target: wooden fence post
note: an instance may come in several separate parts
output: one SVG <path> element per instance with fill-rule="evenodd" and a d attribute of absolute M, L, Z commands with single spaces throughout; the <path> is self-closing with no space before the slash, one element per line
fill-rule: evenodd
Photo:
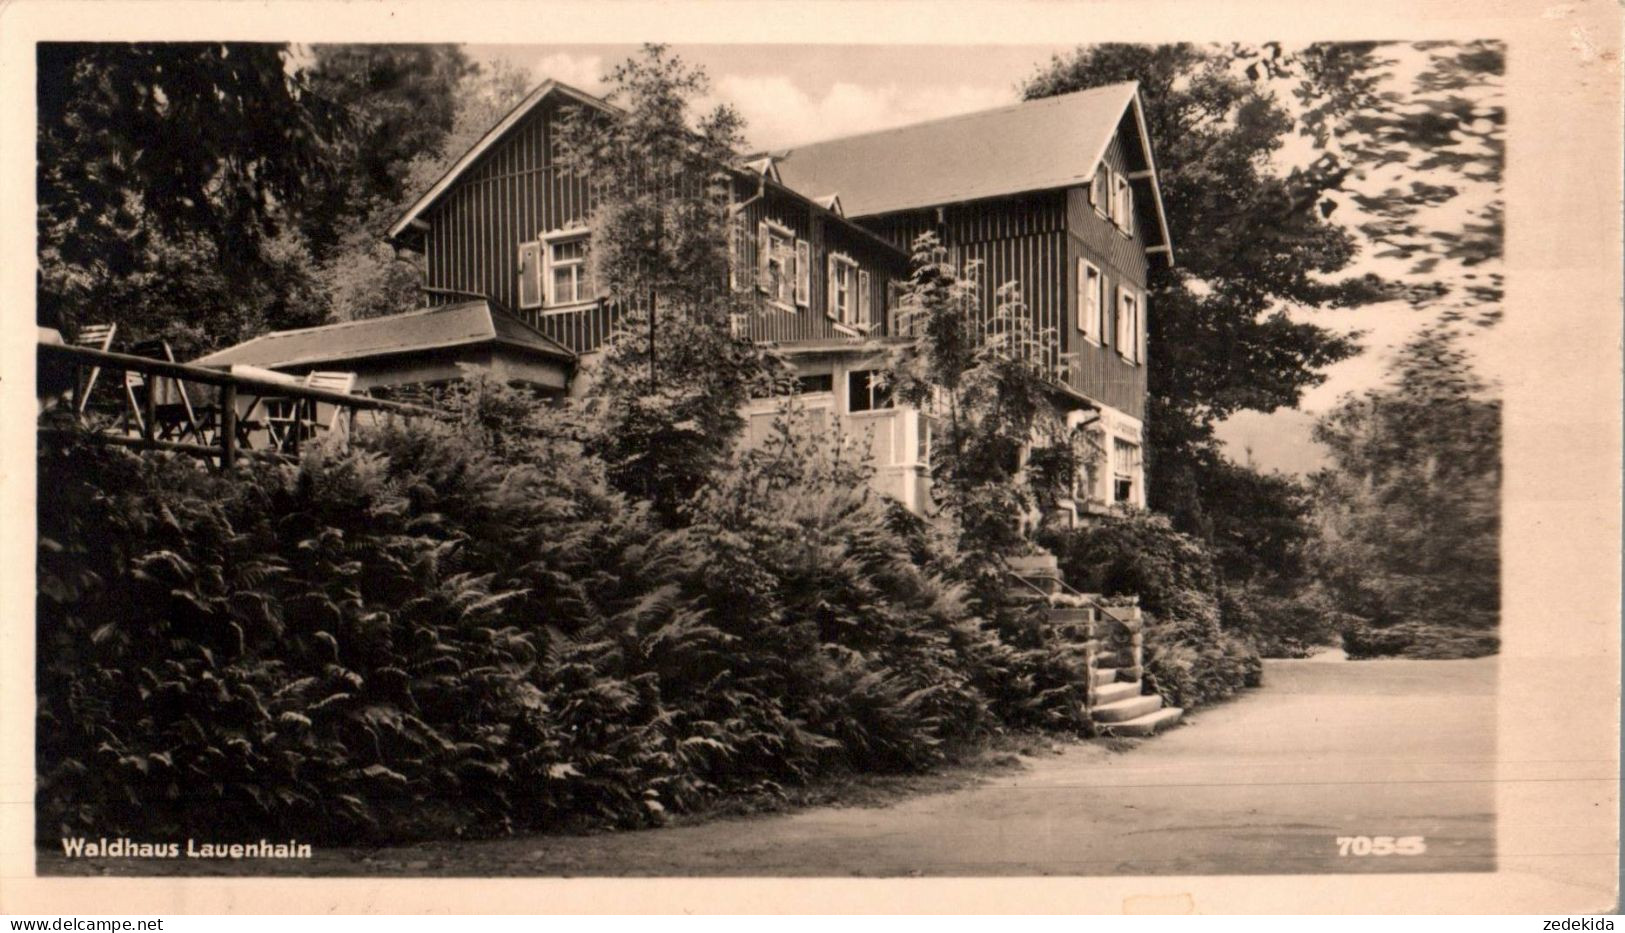
<path fill-rule="evenodd" d="M 233 384 L 229 383 L 222 387 L 220 395 L 220 428 L 221 466 L 222 470 L 228 470 L 235 464 L 236 456 L 237 411 L 236 413 L 237 387 Z"/>
<path fill-rule="evenodd" d="M 144 439 L 150 442 L 156 438 L 156 396 L 157 380 L 155 376 L 147 375 L 143 377 L 145 389 L 145 397 L 143 402 L 142 423 L 142 432 Z"/>

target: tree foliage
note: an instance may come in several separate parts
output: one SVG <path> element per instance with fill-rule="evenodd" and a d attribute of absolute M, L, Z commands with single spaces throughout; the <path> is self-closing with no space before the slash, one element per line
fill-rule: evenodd
<path fill-rule="evenodd" d="M 561 121 L 560 136 L 564 163 L 594 181 L 588 260 L 599 288 L 617 308 L 617 325 L 591 378 L 600 418 L 590 449 L 606 460 L 611 478 L 623 491 L 654 501 L 657 512 L 670 522 L 725 462 L 744 425 L 740 410 L 749 399 L 787 390 L 788 367 L 736 330 L 735 319 L 752 311 L 748 298 L 729 289 L 730 185 L 741 123 L 729 108 L 719 108 L 690 125 L 691 102 L 708 88 L 705 75 L 659 45 L 646 45 L 640 55 L 618 64 L 606 78 L 614 85 L 606 98 L 621 109 L 612 116 L 593 108 L 575 108 Z"/>
<path fill-rule="evenodd" d="M 283 45 L 247 43 L 46 43 L 39 49 L 40 320 L 71 331 L 85 323 L 114 321 L 127 341 L 165 336 L 183 358 L 275 328 L 306 326 L 330 319 L 398 311 L 417 305 L 417 274 L 380 241 L 422 158 L 440 158 L 461 89 L 472 81 L 471 67 L 460 50 L 450 46 L 318 46 L 307 52 Z"/>
<path fill-rule="evenodd" d="M 1033 487 L 1022 481 L 1023 450 L 1058 448 L 1070 453 L 1072 444 L 1053 393 L 1060 373 L 1045 364 L 1058 340 L 1053 332 L 1038 330 L 1013 284 L 999 287 L 992 316 L 982 321 L 978 262 L 958 266 L 933 233 L 922 234 L 913 244 L 913 270 L 900 304 L 899 330 L 918 335 L 918 340 L 893 352 L 887 376 L 894 396 L 933 417 L 932 496 L 958 525 L 960 555 L 973 575 L 993 574 L 992 586 L 998 588 L 1002 558 L 1020 550 L 1028 540 L 1022 518 L 1037 504 Z M 1070 473 L 1058 481 L 1070 488 Z"/>
<path fill-rule="evenodd" d="M 1315 437 L 1332 451 L 1333 466 L 1314 476 L 1323 541 L 1318 554 L 1321 576 L 1349 616 L 1345 639 L 1354 654 L 1486 653 L 1494 650 L 1499 608 L 1500 403 L 1491 397 L 1450 329 L 1427 329 L 1403 348 L 1394 365 L 1393 383 L 1351 398 L 1318 422 Z"/>
<path fill-rule="evenodd" d="M 1293 93 L 1303 106 L 1300 131 L 1324 151 L 1321 160 L 1347 168 L 1342 197 L 1362 213 L 1357 227 L 1378 258 L 1398 265 L 1386 292 L 1432 313 L 1436 322 L 1489 326 L 1500 319 L 1504 277 L 1491 263 L 1501 257 L 1504 232 L 1501 186 L 1505 160 L 1505 114 L 1500 94 L 1505 68 L 1504 44 L 1484 39 L 1470 42 L 1362 43 L 1318 43 L 1271 58 L 1269 73 L 1296 82 Z"/>
<path fill-rule="evenodd" d="M 135 294 L 133 278 L 184 261 L 232 292 L 277 280 L 278 248 L 269 245 L 280 235 L 286 248 L 303 249 L 286 212 L 308 185 L 331 171 L 327 155 L 343 124 L 343 115 L 311 93 L 283 45 L 244 43 L 42 43 L 37 47 L 38 141 L 39 321 L 68 329 L 112 316 L 153 337 L 168 323 L 185 323 L 193 308 L 160 309 Z M 289 293 L 253 309 L 276 324 L 301 323 L 306 309 L 288 307 Z"/>
<path fill-rule="evenodd" d="M 1139 80 L 1149 133 L 1155 147 L 1165 210 L 1179 262 L 1174 269 L 1153 262 L 1150 276 L 1148 433 L 1150 498 L 1156 507 L 1173 515 L 1179 527 L 1194 530 L 1202 520 L 1204 477 L 1219 461 L 1212 425 L 1236 411 L 1293 407 L 1304 390 L 1322 382 L 1324 368 L 1357 352 L 1353 340 L 1319 326 L 1290 319 L 1281 303 L 1318 306 L 1352 304 L 1372 297 L 1366 282 L 1331 278 L 1349 263 L 1356 250 L 1354 238 L 1317 208 L 1342 177 L 1329 165 L 1281 175 L 1267 161 L 1293 127 L 1292 116 L 1266 87 L 1231 69 L 1232 58 L 1218 49 L 1185 44 L 1150 46 L 1105 44 L 1055 58 L 1025 83 L 1024 97 L 1034 99 L 1120 81 Z"/>

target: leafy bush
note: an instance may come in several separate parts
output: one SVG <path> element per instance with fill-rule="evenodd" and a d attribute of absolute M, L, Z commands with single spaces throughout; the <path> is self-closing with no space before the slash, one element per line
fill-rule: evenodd
<path fill-rule="evenodd" d="M 1479 628 L 1422 622 L 1410 622 L 1381 628 L 1355 622 L 1344 629 L 1342 637 L 1345 650 L 1352 660 L 1391 656 L 1425 659 L 1464 659 L 1494 654 L 1500 649 L 1497 634 Z"/>
<path fill-rule="evenodd" d="M 1281 593 L 1268 589 L 1243 586 L 1224 586 L 1220 599 L 1220 610 L 1224 628 L 1244 635 L 1264 657 L 1285 658 L 1305 658 L 1336 642 L 1339 634 L 1338 615 L 1318 589 Z"/>
<path fill-rule="evenodd" d="M 582 425 L 571 410 L 518 404 L 507 390 L 475 383 L 453 401 L 462 414 L 455 422 L 387 426 L 359 434 L 347 452 L 312 448 L 298 465 L 251 462 L 222 477 L 190 461 L 79 442 L 47 442 L 40 448 L 39 677 L 39 821 L 41 832 L 290 834 L 314 840 L 394 839 L 594 825 L 643 826 L 733 792 L 766 793 L 834 771 L 922 770 L 1006 724 L 1082 731 L 1081 663 L 1022 613 L 984 620 L 971 612 L 943 534 L 870 491 L 863 466 L 829 443 L 788 430 L 764 449 L 737 454 L 671 523 L 612 487 L 601 461 L 582 454 Z"/>
<path fill-rule="evenodd" d="M 1063 576 L 1077 588 L 1108 595 L 1137 594 L 1144 618 L 1144 663 L 1147 685 L 1171 704 L 1188 708 L 1222 700 L 1244 687 L 1261 683 L 1262 665 L 1251 641 L 1230 629 L 1222 611 L 1224 596 L 1209 551 L 1196 539 L 1175 531 L 1167 519 L 1154 513 L 1136 510 L 1101 515 L 1073 529 L 1048 529 L 1040 540 L 1056 554 Z"/>

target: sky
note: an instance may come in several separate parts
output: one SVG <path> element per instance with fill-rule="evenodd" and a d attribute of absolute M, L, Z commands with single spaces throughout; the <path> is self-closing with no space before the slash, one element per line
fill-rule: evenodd
<path fill-rule="evenodd" d="M 703 107 L 727 101 L 743 116 L 749 149 L 775 148 L 1000 106 L 1019 100 L 1019 85 L 1053 56 L 1072 51 L 1072 44 L 971 46 L 710 44 L 673 46 L 672 52 L 706 71 L 713 88 Z M 1303 473 L 1322 464 L 1322 454 L 1308 437 L 1314 416 L 1331 409 L 1341 397 L 1382 383 L 1390 354 L 1432 315 L 1399 302 L 1340 310 L 1287 308 L 1288 313 L 1341 332 L 1362 331 L 1366 353 L 1328 368 L 1324 384 L 1306 391 L 1298 410 L 1274 415 L 1243 413 L 1219 428 L 1232 458 L 1264 468 Z M 465 51 L 478 61 L 503 59 L 530 72 L 537 83 L 550 77 L 591 92 L 604 92 L 603 75 L 612 65 L 638 52 L 636 45 L 582 45 L 468 45 Z M 1320 154 L 1311 141 L 1292 138 L 1276 157 L 1284 167 L 1306 164 Z M 1506 353 L 1493 334 L 1474 338 L 1472 348 L 1492 377 Z M 1371 271 L 1402 276 L 1402 269 L 1367 250 L 1343 275 Z M 1365 182 L 1369 190 L 1429 178 L 1400 166 Z M 1421 61 L 1413 52 L 1400 48 L 1394 89 L 1401 91 Z M 1445 210 L 1455 211 L 1495 196 L 1490 189 L 1468 192 Z M 1343 198 L 1337 219 L 1353 226 L 1362 218 L 1357 205 Z M 1278 92 L 1283 101 L 1291 99 L 1284 85 Z"/>

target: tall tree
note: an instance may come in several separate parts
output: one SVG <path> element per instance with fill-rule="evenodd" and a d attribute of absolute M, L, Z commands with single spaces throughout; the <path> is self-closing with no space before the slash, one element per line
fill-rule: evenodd
<path fill-rule="evenodd" d="M 1502 317 L 1503 279 L 1494 262 L 1501 257 L 1503 234 L 1502 178 L 1505 159 L 1505 114 L 1501 96 L 1505 64 L 1505 46 L 1497 41 L 1394 43 L 1318 43 L 1299 50 L 1274 49 L 1255 63 L 1262 77 L 1290 81 L 1301 108 L 1300 132 L 1314 141 L 1323 163 L 1347 169 L 1339 196 L 1327 200 L 1325 210 L 1347 203 L 1374 257 L 1391 265 L 1389 292 L 1446 324 L 1492 325 Z"/>
<path fill-rule="evenodd" d="M 1460 345 L 1460 337 L 1446 326 L 1427 328 L 1402 349 L 1393 366 L 1393 383 L 1349 399 L 1317 422 L 1316 438 L 1331 450 L 1334 465 L 1314 476 L 1318 511 L 1325 531 L 1318 551 L 1321 574 L 1344 610 L 1355 617 L 1354 644 L 1366 643 L 1371 653 L 1431 649 L 1465 640 L 1473 654 L 1493 649 L 1499 603 L 1499 504 L 1501 435 L 1500 406 Z M 1405 632 L 1385 647 L 1381 631 Z"/>
<path fill-rule="evenodd" d="M 324 252 L 314 274 L 337 320 L 349 320 L 394 314 L 423 304 L 421 255 L 385 242 L 384 234 L 409 203 L 429 188 L 466 151 L 524 97 L 529 88 L 530 74 L 503 60 L 462 68 L 462 54 L 441 53 L 409 60 L 433 73 L 411 79 L 399 78 L 386 84 L 382 117 L 373 124 L 381 135 L 400 118 L 402 103 L 425 93 L 432 82 L 436 104 L 430 108 L 431 119 L 415 130 L 418 146 L 395 146 L 395 156 L 379 163 L 389 182 L 364 186 L 352 180 L 342 191 L 365 193 L 354 198 L 329 223 L 337 240 Z M 453 115 L 449 124 L 443 126 L 441 95 L 448 95 Z M 404 98 L 390 87 L 401 84 L 410 94 Z M 342 59 L 354 65 L 354 57 L 347 52 Z M 458 75 L 455 85 L 447 84 L 451 74 Z"/>
<path fill-rule="evenodd" d="M 361 226 L 375 239 L 382 237 L 381 225 L 407 194 L 413 163 L 424 156 L 440 157 L 458 116 L 460 92 L 479 71 L 458 45 L 348 44 L 311 46 L 313 60 L 306 77 L 312 92 L 346 114 L 339 171 L 326 186 L 311 185 L 304 196 L 304 230 L 319 258 L 325 258 L 352 227 Z"/>
<path fill-rule="evenodd" d="M 592 448 L 607 461 L 610 477 L 622 489 L 653 502 L 658 513 L 669 522 L 679 521 L 682 509 L 726 459 L 744 425 L 740 409 L 749 398 L 782 387 L 784 367 L 732 326 L 739 316 L 751 311 L 750 299 L 729 289 L 732 170 L 743 123 L 730 108 L 722 107 L 691 121 L 691 102 L 707 91 L 706 75 L 659 45 L 646 45 L 640 54 L 616 66 L 605 78 L 613 86 L 606 98 L 621 109 L 615 116 L 584 106 L 566 114 L 561 129 L 563 158 L 572 170 L 594 179 L 588 264 L 601 291 L 618 310 L 617 324 L 593 379 L 603 412 Z"/>
<path fill-rule="evenodd" d="M 167 262 L 196 261 L 186 268 L 220 277 L 227 293 L 242 294 L 277 280 L 278 256 L 302 248 L 296 237 L 274 248 L 270 244 L 288 229 L 287 206 L 297 201 L 306 185 L 330 172 L 329 150 L 343 116 L 307 90 L 284 45 L 249 43 L 42 43 L 37 47 L 38 131 L 39 316 L 42 323 L 70 328 L 86 320 L 115 318 L 150 336 L 161 327 L 143 317 L 156 309 L 129 310 L 132 277 Z M 293 307 L 287 294 L 256 310 L 300 318 L 309 307 Z M 173 318 L 184 320 L 197 309 L 174 309 Z"/>
<path fill-rule="evenodd" d="M 1164 204 L 1179 263 L 1172 269 L 1153 263 L 1148 338 L 1151 343 L 1147 424 L 1151 499 L 1155 507 L 1170 514 L 1179 528 L 1211 538 L 1204 481 L 1223 461 L 1212 429 L 1217 421 L 1245 408 L 1266 412 L 1295 405 L 1303 391 L 1323 381 L 1322 369 L 1357 352 L 1355 341 L 1320 326 L 1290 319 L 1282 304 L 1317 306 L 1354 304 L 1378 296 L 1368 281 L 1332 279 L 1355 256 L 1355 239 L 1322 212 L 1323 195 L 1341 181 L 1337 167 L 1325 165 L 1284 173 L 1273 170 L 1269 161 L 1295 123 L 1268 86 L 1232 69 L 1234 57 L 1216 48 L 1184 44 L 1153 46 L 1106 44 L 1055 58 L 1025 83 L 1023 97 L 1034 99 L 1126 80 L 1140 81 L 1149 134 L 1156 147 Z"/>

